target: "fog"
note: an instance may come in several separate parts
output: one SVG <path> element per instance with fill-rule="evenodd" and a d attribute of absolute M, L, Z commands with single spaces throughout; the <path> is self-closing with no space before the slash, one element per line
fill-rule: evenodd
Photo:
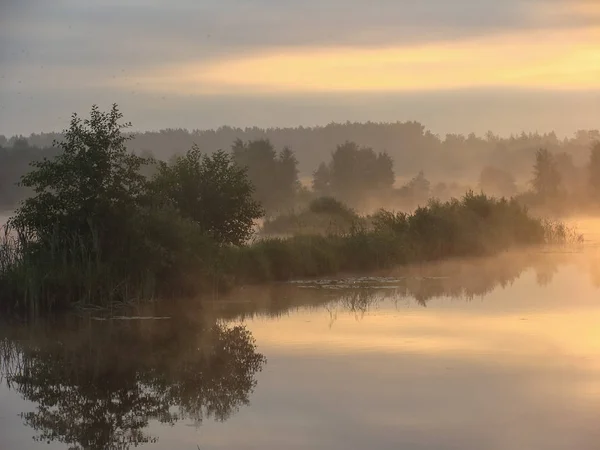
<path fill-rule="evenodd" d="M 361 213 L 371 213 L 380 208 L 409 211 L 433 198 L 444 200 L 459 198 L 470 190 L 498 197 L 516 197 L 523 205 L 545 216 L 563 216 L 596 213 L 600 191 L 600 132 L 596 130 L 580 130 L 571 137 L 560 139 L 555 132 L 519 134 L 504 138 L 490 130 L 485 136 L 454 134 L 439 137 L 418 122 L 379 123 L 367 122 L 335 124 L 310 128 L 235 128 L 226 126 L 213 130 L 166 129 L 159 132 L 133 133 L 126 144 L 129 151 L 142 156 L 167 161 L 184 154 L 196 144 L 204 154 L 212 154 L 218 150 L 230 153 L 241 167 L 248 167 L 248 175 L 255 188 L 255 197 L 265 208 L 268 215 L 285 213 L 304 208 L 310 200 L 322 196 L 333 196 Z M 16 186 L 20 178 L 31 169 L 30 163 L 59 155 L 61 150 L 51 144 L 62 139 L 62 134 L 41 134 L 0 138 L 0 210 L 12 209 L 32 192 L 28 188 Z M 143 171 L 151 177 L 155 170 L 151 164 Z M 277 173 L 278 177 L 263 177 L 268 172 Z"/>
<path fill-rule="evenodd" d="M 452 450 L 597 449 L 600 406 L 600 250 L 600 3 L 596 0 L 305 0 L 300 2 L 264 0 L 130 0 L 0 0 L 0 448 L 180 449 L 270 448 Z"/>

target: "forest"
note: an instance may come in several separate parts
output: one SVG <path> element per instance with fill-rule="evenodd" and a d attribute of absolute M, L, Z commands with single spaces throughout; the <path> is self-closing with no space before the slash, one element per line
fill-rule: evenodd
<path fill-rule="evenodd" d="M 354 142 L 361 147 L 368 147 L 377 152 L 386 152 L 395 160 L 396 174 L 400 179 L 410 178 L 421 170 L 425 171 L 432 180 L 449 179 L 475 179 L 483 167 L 488 165 L 511 171 L 518 181 L 528 179 L 530 171 L 530 162 L 535 151 L 542 147 L 555 154 L 564 153 L 571 157 L 576 166 L 585 163 L 590 145 L 600 138 L 599 130 L 580 130 L 569 138 L 561 139 L 554 133 L 521 133 L 506 137 L 499 136 L 490 131 L 484 136 L 453 134 L 442 136 L 436 135 L 419 122 L 375 123 L 330 123 L 325 126 L 269 129 L 221 127 L 215 130 L 194 130 L 176 129 L 131 133 L 134 137 L 129 144 L 129 150 L 141 155 L 154 155 L 157 159 L 167 160 L 174 155 L 185 153 L 194 143 L 207 152 L 230 148 L 236 140 L 248 141 L 268 140 L 277 148 L 289 147 L 296 155 L 299 161 L 298 168 L 301 176 L 308 176 L 335 150 L 336 146 L 347 141 Z M 61 133 L 41 133 L 28 136 L 0 137 L 0 146 L 6 148 L 25 141 L 30 147 L 49 148 L 55 140 L 61 140 Z"/>
<path fill-rule="evenodd" d="M 381 207 L 409 211 L 433 198 L 445 200 L 462 195 L 469 190 L 506 198 L 516 196 L 529 208 L 538 208 L 558 214 L 575 214 L 595 209 L 598 186 L 598 150 L 592 150 L 600 138 L 598 130 L 581 130 L 569 139 L 559 140 L 554 133 L 517 135 L 502 139 L 490 132 L 484 137 L 456 135 L 447 135 L 442 139 L 428 131 L 418 122 L 401 123 L 331 124 L 324 127 L 276 129 L 239 129 L 223 127 L 216 130 L 194 131 L 168 129 L 157 132 L 131 133 L 125 130 L 124 135 L 128 137 L 128 150 L 141 157 L 163 161 L 171 161 L 185 154 L 193 145 L 208 154 L 221 150 L 231 154 L 237 164 L 248 167 L 248 175 L 255 188 L 254 196 L 265 208 L 267 215 L 289 212 L 306 206 L 309 201 L 321 196 L 332 196 L 363 212 L 371 212 Z M 52 143 L 62 139 L 62 133 L 10 137 L 0 136 L 0 210 L 11 210 L 32 192 L 27 187 L 18 185 L 21 177 L 28 172 L 31 162 L 55 157 L 61 150 Z M 548 192 L 540 183 L 555 184 L 555 192 Z M 541 181 L 538 171 L 554 172 Z M 154 164 L 144 168 L 148 176 L 155 168 Z M 273 174 L 264 178 L 263 173 Z"/>

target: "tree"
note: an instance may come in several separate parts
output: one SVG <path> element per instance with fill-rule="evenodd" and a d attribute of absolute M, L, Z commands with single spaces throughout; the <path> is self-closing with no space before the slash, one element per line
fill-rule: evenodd
<path fill-rule="evenodd" d="M 56 235 L 67 233 L 76 234 L 87 242 L 93 239 L 114 238 L 115 230 L 139 203 L 145 192 L 145 177 L 139 172 L 145 160 L 128 152 L 124 143 L 131 138 L 124 135 L 121 130 L 129 127 L 130 123 L 121 123 L 122 116 L 115 103 L 109 113 L 101 112 L 95 104 L 88 118 L 83 120 L 73 113 L 69 129 L 64 132 L 64 140 L 53 144 L 63 150 L 53 159 L 46 158 L 31 163 L 33 170 L 21 178 L 21 185 L 33 190 L 34 195 L 22 202 L 11 223 L 24 238 L 44 241 Z"/>
<path fill-rule="evenodd" d="M 600 201 L 600 140 L 592 146 L 591 150 L 589 166 L 589 188 L 592 196 L 595 200 Z"/>
<path fill-rule="evenodd" d="M 232 146 L 232 153 L 233 159 L 238 166 L 247 169 L 248 177 L 255 188 L 254 197 L 264 208 L 267 213 L 275 213 L 294 202 L 300 184 L 298 178 L 298 162 L 292 150 L 286 146 L 278 155 L 271 141 L 264 139 L 259 139 L 246 142 L 237 139 Z"/>
<path fill-rule="evenodd" d="M 207 323 L 203 325 L 188 318 L 180 317 L 157 326 L 138 327 L 134 324 L 93 327 L 79 326 L 54 330 L 60 337 L 44 335 L 30 326 L 28 339 L 0 336 L 0 342 L 14 351 L 0 362 L 0 379 L 5 376 L 8 384 L 28 402 L 26 407 L 34 409 L 22 414 L 25 425 L 36 431 L 35 441 L 60 443 L 71 449 L 128 449 L 159 440 L 151 434 L 150 422 L 155 421 L 172 425 L 177 421 L 184 420 L 200 425 L 204 420 L 226 421 L 247 403 L 257 384 L 256 375 L 266 365 L 266 358 L 258 352 L 252 334 L 245 327 Z"/>
<path fill-rule="evenodd" d="M 387 153 L 377 153 L 370 147 L 359 147 L 356 143 L 347 141 L 343 144 L 337 146 L 331 161 L 327 166 L 321 165 L 313 175 L 313 187 L 324 190 L 328 188 L 334 196 L 346 202 L 356 204 L 370 195 L 376 194 L 391 189 L 394 182 L 393 161 Z M 326 192 L 317 192 L 323 196 Z"/>
<path fill-rule="evenodd" d="M 210 235 L 218 242 L 240 245 L 250 237 L 254 221 L 263 215 L 262 207 L 253 199 L 253 187 L 248 179 L 246 169 L 238 167 L 229 155 L 221 150 L 211 155 L 203 155 L 195 144 L 184 156 L 176 157 L 170 165 L 163 162 L 159 164 L 158 172 L 152 180 L 152 191 L 157 197 L 166 201 L 175 207 L 183 216 L 196 222 L 202 231 Z"/>
<path fill-rule="evenodd" d="M 553 155 L 546 149 L 539 149 L 536 153 L 536 161 L 534 167 L 534 177 L 532 182 L 535 193 L 543 200 L 549 200 L 557 198 L 561 190 L 561 177 L 557 167 L 556 161 Z"/>
<path fill-rule="evenodd" d="M 279 167 L 275 174 L 277 188 L 275 192 L 277 195 L 276 203 L 281 206 L 294 202 L 296 196 L 301 186 L 298 177 L 298 161 L 293 151 L 288 147 L 284 147 L 278 156 L 278 161 Z"/>

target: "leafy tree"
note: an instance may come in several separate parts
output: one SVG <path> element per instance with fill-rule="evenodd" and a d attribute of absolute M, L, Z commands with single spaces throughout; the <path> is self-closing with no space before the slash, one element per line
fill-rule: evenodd
<path fill-rule="evenodd" d="M 535 194 L 544 200 L 556 199 L 561 191 L 561 182 L 562 182 L 555 158 L 547 149 L 539 149 L 536 153 L 536 161 L 534 167 L 534 177 L 532 182 Z"/>
<path fill-rule="evenodd" d="M 101 112 L 95 104 L 89 117 L 83 120 L 75 114 L 71 118 L 70 128 L 64 132 L 64 141 L 54 143 L 62 150 L 55 158 L 31 162 L 33 170 L 21 178 L 21 185 L 33 190 L 34 195 L 24 201 L 11 222 L 23 237 L 46 240 L 58 233 L 74 233 L 88 240 L 93 238 L 90 230 L 94 229 L 100 239 L 115 236 L 115 230 L 139 203 L 145 192 L 145 177 L 139 172 L 145 160 L 128 152 L 125 145 L 129 137 L 123 135 L 122 130 L 129 127 L 129 123 L 120 123 L 122 116 L 115 104 L 108 113 Z"/>
<path fill-rule="evenodd" d="M 600 200 L 600 140 L 592 146 L 591 151 L 589 165 L 589 186 L 591 193 L 592 197 L 596 200 Z"/>
<path fill-rule="evenodd" d="M 203 155 L 195 144 L 184 156 L 176 157 L 170 165 L 163 162 L 159 164 L 158 172 L 152 180 L 152 189 L 155 195 L 174 205 L 181 214 L 197 223 L 202 231 L 210 235 L 219 242 L 240 245 L 250 237 L 254 221 L 262 216 L 263 212 L 259 204 L 252 198 L 253 187 L 248 179 L 246 169 L 237 166 L 229 155 L 222 151 L 209 155 Z"/>

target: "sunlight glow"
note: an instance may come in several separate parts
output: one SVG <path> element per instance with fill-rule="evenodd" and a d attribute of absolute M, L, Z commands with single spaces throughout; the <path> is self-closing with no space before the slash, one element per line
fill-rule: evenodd
<path fill-rule="evenodd" d="M 575 30 L 546 30 L 491 36 L 474 39 L 382 48 L 287 48 L 230 59 L 202 63 L 194 62 L 157 70 L 149 74 L 134 76 L 133 80 L 148 90 L 174 93 L 217 94 L 230 93 L 379 92 L 423 91 L 482 87 L 502 87 L 548 89 L 589 89 L 600 88 L 600 27 Z"/>

